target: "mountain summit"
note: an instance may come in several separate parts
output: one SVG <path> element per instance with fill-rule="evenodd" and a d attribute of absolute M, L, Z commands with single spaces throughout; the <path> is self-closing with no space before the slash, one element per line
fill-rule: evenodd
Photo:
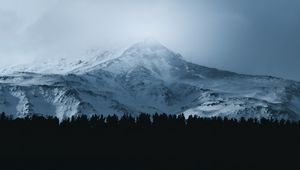
<path fill-rule="evenodd" d="M 176 54 L 158 42 L 151 39 L 148 39 L 141 42 L 135 44 L 130 47 L 123 52 L 119 57 L 101 64 L 101 69 L 114 73 L 119 74 L 127 74 L 133 71 L 140 70 L 148 71 L 148 72 L 157 77 L 161 77 L 165 80 L 169 80 L 172 75 L 172 71 L 175 69 L 179 70 L 178 66 L 186 63 L 179 54 Z"/>
<path fill-rule="evenodd" d="M 34 65 L 30 67 L 18 66 L 0 70 L 0 110 L 18 118 L 31 114 L 38 114 L 56 116 L 61 119 L 80 114 L 92 115 L 97 114 L 120 114 L 129 113 L 134 115 L 141 112 L 178 114 L 183 113 L 187 116 L 192 115 L 198 115 L 203 117 L 222 116 L 220 117 L 239 118 L 243 117 L 250 118 L 267 118 L 300 120 L 300 86 L 298 82 L 263 76 L 249 76 L 205 67 L 185 61 L 180 55 L 173 52 L 155 40 L 148 39 L 135 44 L 124 50 L 117 51 L 103 50 L 97 51 L 91 55 L 71 62 L 67 61 L 49 64 Z"/>
<path fill-rule="evenodd" d="M 145 38 L 145 39 L 141 41 L 136 43 L 137 44 L 132 45 L 132 47 L 135 47 L 140 49 L 145 48 L 152 48 L 152 50 L 156 49 L 165 48 L 159 41 L 153 38 Z"/>

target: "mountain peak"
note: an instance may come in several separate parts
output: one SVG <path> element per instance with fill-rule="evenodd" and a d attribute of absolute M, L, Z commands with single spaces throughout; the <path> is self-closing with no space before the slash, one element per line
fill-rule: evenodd
<path fill-rule="evenodd" d="M 181 55 L 179 54 L 174 53 L 174 52 L 163 45 L 158 41 L 152 38 L 147 38 L 143 40 L 134 44 L 124 51 L 121 57 L 133 57 L 137 59 L 137 58 L 160 59 L 169 60 L 178 59 L 180 58 L 181 60 Z"/>
<path fill-rule="evenodd" d="M 119 57 L 124 59 L 125 60 L 129 60 L 129 58 L 133 60 L 140 61 L 143 63 L 151 63 L 155 61 L 155 62 L 160 63 L 164 61 L 169 63 L 172 62 L 181 62 L 182 58 L 180 54 L 175 53 L 171 50 L 166 47 L 156 40 L 152 38 L 148 38 L 141 41 L 139 42 L 134 44 L 126 50 L 123 53 L 123 54 Z"/>
<path fill-rule="evenodd" d="M 160 79 L 167 81 L 171 80 L 171 72 L 175 70 L 179 67 L 183 68 L 183 65 L 187 62 L 183 60 L 180 55 L 173 52 L 154 39 L 148 38 L 144 40 L 134 44 L 126 50 L 117 58 L 113 60 L 108 61 L 100 66 L 101 68 L 107 71 L 119 74 L 120 73 L 129 73 L 134 70 L 141 68 L 147 69 L 151 74 Z"/>
<path fill-rule="evenodd" d="M 143 40 L 132 45 L 129 49 L 129 50 L 136 49 L 134 50 L 138 49 L 140 50 L 147 49 L 152 51 L 163 50 L 168 50 L 167 48 L 158 41 L 155 39 L 151 38 L 147 38 Z"/>

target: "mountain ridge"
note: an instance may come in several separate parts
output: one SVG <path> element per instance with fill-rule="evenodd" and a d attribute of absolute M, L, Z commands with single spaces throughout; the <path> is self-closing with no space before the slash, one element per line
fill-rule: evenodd
<path fill-rule="evenodd" d="M 25 69 L 21 68 L 19 73 L 17 68 L 6 69 L 6 71 L 0 70 L 0 110 L 16 117 L 39 113 L 47 115 L 56 116 L 61 119 L 80 114 L 92 115 L 97 114 L 122 114 L 126 113 L 137 114 L 141 112 L 154 113 L 165 113 L 176 114 L 183 113 L 187 116 L 196 115 L 207 117 L 217 116 L 235 118 L 267 118 L 300 120 L 300 82 L 265 76 L 259 76 L 247 75 L 205 67 L 184 60 L 182 56 L 170 50 L 156 41 L 146 40 L 135 44 L 124 50 L 116 51 L 102 51 L 85 60 L 81 59 L 77 62 L 72 62 L 70 66 L 62 64 L 63 70 L 50 66 L 53 71 L 38 71 L 36 67 Z"/>

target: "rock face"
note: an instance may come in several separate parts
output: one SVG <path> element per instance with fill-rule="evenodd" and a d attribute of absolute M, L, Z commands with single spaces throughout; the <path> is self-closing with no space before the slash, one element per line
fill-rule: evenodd
<path fill-rule="evenodd" d="M 3 68 L 0 71 L 0 111 L 18 117 L 34 114 L 39 114 L 55 116 L 61 119 L 79 114 L 91 115 L 96 114 L 122 114 L 126 113 L 137 114 L 141 112 L 154 113 L 165 113 L 176 114 L 183 113 L 187 116 L 196 114 L 203 117 L 222 116 L 233 118 L 239 118 L 243 117 L 250 118 L 267 118 L 300 120 L 300 83 L 267 76 L 249 76 L 205 67 L 185 61 L 182 56 L 171 51 L 159 43 L 152 40 L 140 42 L 121 52 L 111 51 L 98 51 L 91 56 L 72 61 L 62 60 L 58 62 L 44 63 Z"/>

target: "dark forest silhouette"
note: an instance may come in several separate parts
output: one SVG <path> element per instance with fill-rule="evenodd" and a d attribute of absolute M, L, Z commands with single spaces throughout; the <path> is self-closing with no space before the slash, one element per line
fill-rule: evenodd
<path fill-rule="evenodd" d="M 106 116 L 100 115 L 93 115 L 89 117 L 86 115 L 78 115 L 70 118 L 66 118 L 60 122 L 58 118 L 54 117 L 47 117 L 36 115 L 32 115 L 21 118 L 13 118 L 3 113 L 0 116 L 0 128 L 21 128 L 27 130 L 27 128 L 64 128 L 73 129 L 71 128 L 82 129 L 92 129 L 115 128 L 139 128 L 137 129 L 144 128 L 175 129 L 189 128 L 193 130 L 203 130 L 203 128 L 227 129 L 246 128 L 269 128 L 274 129 L 279 128 L 290 129 L 300 128 L 300 122 L 295 121 L 261 118 L 263 119 L 247 119 L 243 118 L 239 119 L 231 119 L 219 117 L 206 118 L 200 117 L 196 115 L 190 116 L 186 119 L 183 114 L 178 115 L 164 114 L 155 114 L 153 115 L 142 113 L 137 116 L 133 116 L 129 114 L 125 114 L 119 118 L 117 115 L 110 115 Z"/>
<path fill-rule="evenodd" d="M 2 170 L 5 165 L 11 168 L 18 167 L 34 166 L 38 169 L 46 169 L 45 165 L 50 169 L 292 169 L 300 167 L 298 160 L 300 152 L 300 123 L 282 120 L 252 119 L 231 120 L 226 118 L 202 118 L 195 116 L 191 116 L 187 119 L 182 115 L 154 114 L 156 115 L 140 114 L 137 118 L 127 114 L 121 117 L 115 115 L 105 116 L 95 116 L 88 117 L 84 115 L 69 118 L 60 122 L 56 117 L 43 117 L 34 115 L 23 118 L 11 119 L 3 113 L 0 117 L 0 166 Z"/>

